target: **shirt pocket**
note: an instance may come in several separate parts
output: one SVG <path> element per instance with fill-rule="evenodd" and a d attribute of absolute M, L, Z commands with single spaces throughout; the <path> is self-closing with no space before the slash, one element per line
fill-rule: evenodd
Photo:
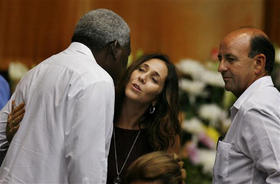
<path fill-rule="evenodd" d="M 224 141 L 219 141 L 218 145 L 218 149 L 216 155 L 216 157 L 214 169 L 214 174 L 217 180 L 218 179 L 225 179 L 228 175 L 229 168 L 230 150 L 232 149 L 232 145 L 230 143 L 222 142 Z"/>

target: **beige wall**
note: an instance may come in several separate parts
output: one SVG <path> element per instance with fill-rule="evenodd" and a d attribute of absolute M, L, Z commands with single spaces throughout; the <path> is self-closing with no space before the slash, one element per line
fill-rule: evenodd
<path fill-rule="evenodd" d="M 103 7 L 112 9 L 121 15 L 127 21 L 131 28 L 132 36 L 132 51 L 134 54 L 137 49 L 141 49 L 145 52 L 163 52 L 169 55 L 176 62 L 183 58 L 191 58 L 203 61 L 209 59 L 211 49 L 218 46 L 219 40 L 228 32 L 241 26 L 255 26 L 259 28 L 264 28 L 263 18 L 264 14 L 264 0 L 23 0 L 0 0 L 0 69 L 7 69 L 9 62 L 18 60 L 25 63 L 29 66 L 39 63 L 43 59 L 65 48 L 69 44 L 74 27 L 80 16 L 91 9 Z"/>

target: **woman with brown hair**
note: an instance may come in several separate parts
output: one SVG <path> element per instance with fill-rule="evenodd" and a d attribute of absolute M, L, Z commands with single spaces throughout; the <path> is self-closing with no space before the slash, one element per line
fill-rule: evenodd
<path fill-rule="evenodd" d="M 174 154 L 170 154 L 160 151 L 156 151 L 158 152 L 153 152 L 143 155 L 137 159 L 130 165 L 128 169 L 124 180 L 126 184 L 183 184 L 186 176 L 185 170 L 183 168 L 183 162 Z"/>
<path fill-rule="evenodd" d="M 107 184 L 116 184 L 121 183 L 121 179 L 129 165 L 136 159 L 142 155 L 154 151 L 179 152 L 180 144 L 180 126 L 178 118 L 179 105 L 178 104 L 178 79 L 175 67 L 169 60 L 167 56 L 160 54 L 149 54 L 141 57 L 131 64 L 117 85 L 116 90 L 116 99 L 115 108 L 114 127 L 108 160 L 108 171 Z"/>
<path fill-rule="evenodd" d="M 144 154 L 158 150 L 178 153 L 180 145 L 179 136 L 180 130 L 180 126 L 178 118 L 178 77 L 174 66 L 169 60 L 167 56 L 160 54 L 151 54 L 143 56 L 137 60 L 130 66 L 117 86 L 116 93 L 116 103 L 115 110 L 114 129 L 108 161 L 108 174 L 107 183 L 110 184 L 114 182 L 118 183 L 120 178 L 124 174 L 126 169 L 135 159 Z"/>

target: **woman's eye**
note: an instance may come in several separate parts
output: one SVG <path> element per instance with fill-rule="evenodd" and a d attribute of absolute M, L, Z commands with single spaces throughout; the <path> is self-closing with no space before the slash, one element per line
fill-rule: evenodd
<path fill-rule="evenodd" d="M 140 68 L 142 67 L 138 68 L 138 70 L 142 72 L 145 71 L 144 68 Z"/>
<path fill-rule="evenodd" d="M 158 84 L 158 80 L 156 78 L 152 78 L 152 81 L 157 84 Z"/>

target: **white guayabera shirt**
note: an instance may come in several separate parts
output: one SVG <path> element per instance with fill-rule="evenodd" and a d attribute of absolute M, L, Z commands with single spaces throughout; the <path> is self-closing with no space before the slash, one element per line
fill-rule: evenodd
<path fill-rule="evenodd" d="M 112 132 L 113 125 L 114 99 L 114 85 L 111 77 L 96 62 L 89 48 L 82 44 L 74 42 L 64 51 L 47 59 L 34 68 L 25 75 L 18 85 L 12 97 L 18 104 L 24 101 L 26 105 L 25 109 L 26 111 L 19 129 L 10 145 L 5 159 L 0 170 L 0 183 L 49 184 L 60 184 L 73 183 L 77 184 L 90 183 L 94 183 L 99 184 L 106 183 L 107 171 L 107 160 Z M 11 100 L 0 113 L 0 149 L 4 150 L 7 146 L 6 134 L 5 132 L 7 117 L 11 110 Z"/>
<path fill-rule="evenodd" d="M 231 110 L 231 115 L 232 123 L 223 141 L 219 141 L 214 168 L 214 176 L 213 183 L 216 184 L 266 184 L 264 183 L 273 184 L 280 183 L 280 94 L 274 86 L 270 77 L 266 76 L 259 79 L 249 86 L 243 94 L 238 99 L 234 104 Z"/>

